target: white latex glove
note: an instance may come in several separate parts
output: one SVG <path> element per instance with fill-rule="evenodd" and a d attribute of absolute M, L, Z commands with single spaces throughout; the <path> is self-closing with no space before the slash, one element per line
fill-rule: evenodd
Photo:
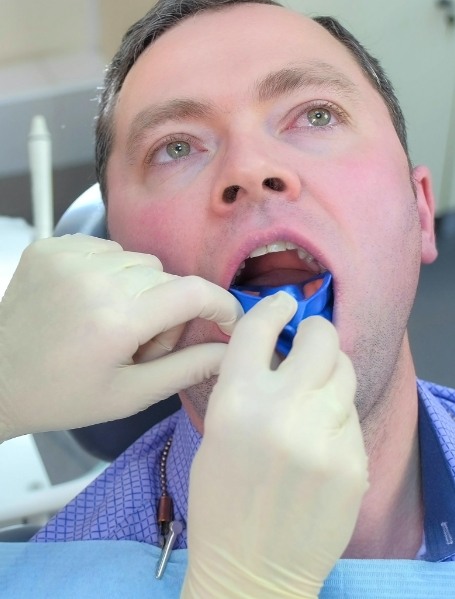
<path fill-rule="evenodd" d="M 229 335 L 243 310 L 235 298 L 225 290 L 199 277 L 179 277 L 162 272 L 162 265 L 155 256 L 124 251 L 117 243 L 78 234 L 38 241 L 26 249 L 0 306 L 0 440 L 27 433 L 78 427 L 128 416 L 216 373 L 227 346 L 220 343 L 197 345 L 169 355 L 188 320 L 199 317 L 215 321 Z"/>
<path fill-rule="evenodd" d="M 320 317 L 309 318 L 300 325 L 291 352 L 275 371 L 270 366 L 277 336 L 295 310 L 295 300 L 283 293 L 262 300 L 240 320 L 230 340 L 217 383 L 211 395 L 205 421 L 203 439 L 191 469 L 188 526 L 189 565 L 181 597 L 186 599 L 227 598 L 269 599 L 286 598 L 316 598 L 325 579 L 349 542 L 355 525 L 363 494 L 367 488 L 367 461 L 357 414 L 353 402 L 356 382 L 353 368 L 347 356 L 340 351 L 337 333 L 332 324 Z"/>

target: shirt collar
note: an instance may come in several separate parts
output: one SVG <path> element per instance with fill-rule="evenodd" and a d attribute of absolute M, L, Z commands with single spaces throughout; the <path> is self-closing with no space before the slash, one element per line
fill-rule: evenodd
<path fill-rule="evenodd" d="M 436 396 L 438 391 L 444 391 L 442 388 L 418 381 L 419 409 L 419 439 L 424 510 L 424 528 L 426 552 L 423 558 L 428 561 L 441 561 L 453 559 L 455 551 L 455 417 L 450 404 L 446 405 L 441 399 L 451 400 L 448 396 L 440 398 Z"/>

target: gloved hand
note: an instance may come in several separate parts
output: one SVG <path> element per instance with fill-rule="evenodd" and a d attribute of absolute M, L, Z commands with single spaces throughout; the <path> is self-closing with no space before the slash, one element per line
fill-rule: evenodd
<path fill-rule="evenodd" d="M 0 306 L 0 440 L 26 433 L 78 427 L 128 416 L 216 373 L 227 346 L 221 343 L 198 345 L 170 354 L 188 320 L 199 317 L 215 321 L 228 335 L 243 312 L 239 303 L 227 291 L 198 277 L 179 277 L 162 272 L 162 265 L 155 256 L 123 251 L 119 243 L 78 235 L 37 241 L 26 249 Z"/>
<path fill-rule="evenodd" d="M 217 383 L 211 395 L 204 425 L 204 437 L 191 469 L 188 526 L 189 565 L 181 597 L 185 599 L 227 598 L 316 598 L 325 579 L 349 542 L 355 525 L 363 494 L 367 488 L 367 461 L 357 414 L 354 406 L 355 376 L 350 360 L 339 349 L 338 335 L 333 325 L 321 317 L 311 317 L 301 323 L 289 356 L 274 371 L 270 366 L 277 335 L 295 311 L 295 300 L 282 292 L 262 300 L 240 320 L 230 340 Z"/>

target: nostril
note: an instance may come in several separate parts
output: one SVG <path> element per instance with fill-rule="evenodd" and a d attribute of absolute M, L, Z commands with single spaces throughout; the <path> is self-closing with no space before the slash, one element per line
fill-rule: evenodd
<path fill-rule="evenodd" d="M 285 183 L 279 178 L 268 178 L 263 181 L 263 186 L 268 188 L 274 191 L 281 192 L 285 190 Z"/>
<path fill-rule="evenodd" d="M 236 200 L 237 194 L 241 186 L 235 185 L 227 187 L 223 192 L 222 197 L 222 198 L 225 203 L 232 203 Z"/>

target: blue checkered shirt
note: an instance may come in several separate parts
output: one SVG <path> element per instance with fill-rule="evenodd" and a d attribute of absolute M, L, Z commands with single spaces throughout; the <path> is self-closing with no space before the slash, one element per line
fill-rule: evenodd
<path fill-rule="evenodd" d="M 167 462 L 167 478 L 168 492 L 174 499 L 174 518 L 186 523 L 188 500 L 189 473 L 192 460 L 201 442 L 201 436 L 193 427 L 185 411 L 181 410 L 145 433 L 118 458 L 92 483 L 60 512 L 34 537 L 33 541 L 46 542 L 98 539 L 111 540 L 134 540 L 159 546 L 159 531 L 157 523 L 157 505 L 161 490 L 159 475 L 160 458 L 164 447 L 169 438 L 173 439 Z M 417 381 L 419 401 L 419 440 L 421 456 L 425 521 L 425 541 L 421 555 L 427 561 L 446 561 L 455 559 L 455 390 L 422 381 Z M 175 548 L 187 548 L 186 527 L 176 540 Z"/>

